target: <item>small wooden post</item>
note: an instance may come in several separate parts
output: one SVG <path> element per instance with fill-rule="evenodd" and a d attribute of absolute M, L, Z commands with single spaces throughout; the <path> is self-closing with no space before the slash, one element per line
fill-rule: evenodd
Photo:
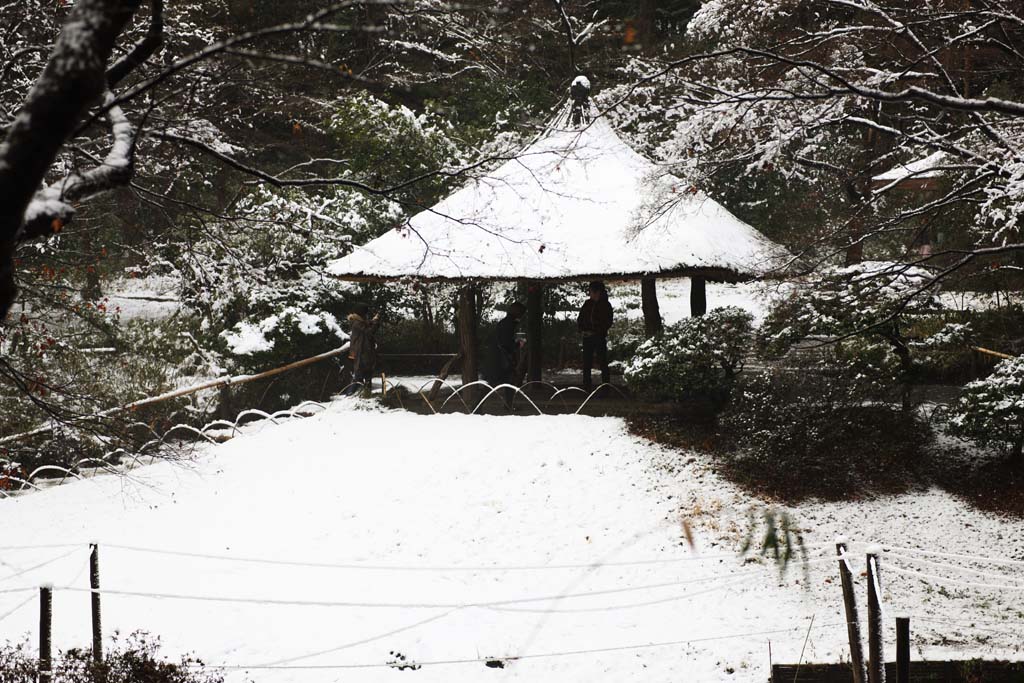
<path fill-rule="evenodd" d="M 641 301 L 644 320 L 645 332 L 645 337 L 653 337 L 662 331 L 663 325 L 659 303 L 657 298 L 656 279 L 654 276 L 641 278 Z"/>
<path fill-rule="evenodd" d="M 462 359 L 461 351 L 451 358 L 442 368 L 437 378 L 434 382 L 427 397 L 428 401 L 433 401 L 437 396 L 442 386 L 450 373 L 452 366 Z"/>
<path fill-rule="evenodd" d="M 458 309 L 460 353 L 462 357 L 462 379 L 464 385 L 479 381 L 478 334 L 478 324 L 475 300 L 474 285 L 467 285 L 459 289 Z"/>
<path fill-rule="evenodd" d="M 98 544 L 92 542 L 90 556 L 90 586 L 92 590 L 91 597 L 92 643 L 93 660 L 98 665 L 103 662 L 101 613 L 101 596 L 99 592 L 100 586 L 100 576 L 98 552 Z"/>
<path fill-rule="evenodd" d="M 706 282 L 704 278 L 698 277 L 691 277 L 690 306 L 692 318 L 706 314 L 707 309 L 706 288 Z"/>
<path fill-rule="evenodd" d="M 52 679 L 52 586 L 48 584 L 40 587 L 40 620 L 39 643 L 39 673 L 38 677 L 39 683 L 51 683 Z"/>
<path fill-rule="evenodd" d="M 843 556 L 847 551 L 845 539 L 836 539 L 836 548 L 839 558 L 839 569 L 844 602 L 854 683 L 865 683 L 866 675 L 863 657 L 861 633 L 851 572 Z"/>
<path fill-rule="evenodd" d="M 896 624 L 897 646 L 897 683 L 910 683 L 910 640 L 909 617 L 896 617 Z"/>
<path fill-rule="evenodd" d="M 879 592 L 881 585 L 878 561 L 881 548 L 873 546 L 868 549 L 867 556 L 868 612 L 868 625 L 869 629 L 868 640 L 869 663 L 868 674 L 869 683 L 885 683 L 885 670 L 881 610 L 881 596 Z"/>
<path fill-rule="evenodd" d="M 543 346 L 542 338 L 543 330 L 543 297 L 544 285 L 538 281 L 529 285 L 527 296 L 527 338 L 528 360 L 528 381 L 538 381 L 542 380 Z"/>

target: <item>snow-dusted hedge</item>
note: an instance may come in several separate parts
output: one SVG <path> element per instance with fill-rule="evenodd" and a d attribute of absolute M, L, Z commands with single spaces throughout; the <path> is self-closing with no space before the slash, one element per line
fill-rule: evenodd
<path fill-rule="evenodd" d="M 1024 448 L 1024 356 L 1001 361 L 988 377 L 972 382 L 966 386 L 963 393 L 950 411 L 948 422 L 948 431 L 957 436 L 970 439 L 983 446 L 994 445 L 1012 450 L 1014 455 L 1020 457 Z"/>
<path fill-rule="evenodd" d="M 691 318 L 665 329 L 661 334 L 642 343 L 625 369 L 624 376 L 631 389 L 640 395 L 657 400 L 675 400 L 687 395 L 700 394 L 719 395 L 729 387 L 751 345 L 753 336 L 752 315 L 737 307 L 715 308 L 703 316 Z"/>
<path fill-rule="evenodd" d="M 732 391 L 729 404 L 719 417 L 720 438 L 725 449 L 724 462 L 735 479 L 765 493 L 790 499 L 807 497 L 842 498 L 873 490 L 901 489 L 916 482 L 925 463 L 924 452 L 930 440 L 930 426 L 915 412 L 906 412 L 891 401 L 895 368 L 882 344 L 861 344 L 829 349 L 821 359 L 792 359 L 798 367 L 777 368 L 743 380 Z"/>

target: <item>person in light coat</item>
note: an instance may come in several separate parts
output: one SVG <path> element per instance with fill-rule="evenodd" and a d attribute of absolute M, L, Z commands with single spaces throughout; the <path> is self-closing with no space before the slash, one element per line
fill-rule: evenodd
<path fill-rule="evenodd" d="M 350 343 L 348 357 L 351 364 L 353 379 L 353 384 L 346 393 L 354 393 L 357 388 L 361 387 L 367 391 L 370 387 L 377 360 L 376 353 L 376 334 L 380 321 L 380 316 L 377 312 L 373 317 L 369 317 L 369 307 L 365 304 L 355 304 L 352 312 L 347 318 L 349 325 Z"/>

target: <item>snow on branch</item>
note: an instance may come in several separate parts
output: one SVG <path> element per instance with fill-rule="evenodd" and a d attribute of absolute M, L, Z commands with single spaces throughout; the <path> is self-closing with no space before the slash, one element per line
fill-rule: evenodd
<path fill-rule="evenodd" d="M 0 215 L 0 314 L 6 313 L 16 293 L 13 270 L 13 254 L 16 243 L 35 234 L 37 230 L 51 230 L 58 225 L 45 217 L 66 215 L 66 208 L 58 204 L 67 194 L 36 196 L 57 157 L 89 108 L 107 90 L 106 67 L 116 44 L 138 7 L 140 0 L 78 0 L 73 6 L 44 69 L 26 99 L 0 147 L 0 195 L 5 199 Z M 119 112 L 109 116 L 116 130 L 111 169 L 83 175 L 80 191 L 117 176 L 126 166 L 130 169 L 131 127 Z M 25 212 L 36 199 L 46 200 L 34 207 L 30 230 L 25 229 Z"/>
<path fill-rule="evenodd" d="M 125 185 L 132 179 L 134 169 L 135 130 L 120 106 L 112 105 L 106 113 L 111 124 L 113 139 L 112 147 L 100 165 L 80 174 L 73 174 L 44 188 L 37 193 L 26 209 L 21 240 L 58 231 L 73 217 L 75 210 L 72 204 L 113 188 Z M 113 100 L 113 94 L 108 91 L 105 97 L 107 104 Z"/>
<path fill-rule="evenodd" d="M 122 57 L 107 70 L 107 82 L 109 87 L 113 87 L 132 71 L 141 65 L 158 51 L 162 47 L 164 39 L 164 0 L 151 0 L 151 21 L 145 38 L 134 46 L 132 50 Z"/>

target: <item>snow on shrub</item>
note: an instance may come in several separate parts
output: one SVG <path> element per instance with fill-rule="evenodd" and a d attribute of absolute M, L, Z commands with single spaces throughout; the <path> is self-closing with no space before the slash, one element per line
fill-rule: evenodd
<path fill-rule="evenodd" d="M 1024 357 L 1017 356 L 999 363 L 988 377 L 969 383 L 955 405 L 951 409 L 948 417 L 947 430 L 953 435 L 972 440 L 982 446 L 993 445 L 1010 449 L 1016 457 L 1020 457 L 1024 448 Z"/>
<path fill-rule="evenodd" d="M 863 371 L 879 370 L 876 380 L 902 385 L 902 401 L 905 410 L 910 408 L 909 384 L 925 363 L 937 364 L 943 353 L 960 348 L 971 331 L 966 326 L 948 325 L 929 334 L 921 325 L 923 321 L 931 322 L 943 311 L 929 271 L 895 262 L 872 261 L 844 267 L 824 270 L 797 290 L 794 296 L 775 305 L 758 332 L 757 347 L 766 358 L 779 358 L 800 342 L 811 339 L 849 338 L 841 355 L 866 354 L 870 356 Z"/>
<path fill-rule="evenodd" d="M 728 449 L 723 458 L 733 477 L 759 491 L 793 500 L 809 496 L 836 498 L 855 496 L 865 491 L 907 486 L 924 464 L 923 450 L 930 440 L 928 425 L 914 412 L 904 412 L 888 400 L 892 387 L 888 377 L 898 370 L 880 344 L 870 344 L 858 349 L 830 347 L 823 358 L 793 360 L 797 368 L 776 368 L 742 381 L 731 393 L 730 402 L 719 418 L 720 436 Z"/>
<path fill-rule="evenodd" d="M 751 345 L 753 331 L 751 314 L 737 307 L 715 308 L 703 316 L 691 318 L 667 328 L 660 334 L 640 344 L 624 372 L 625 378 L 631 389 L 641 395 L 654 399 L 677 399 L 688 394 L 718 394 L 727 390 Z"/>
<path fill-rule="evenodd" d="M 281 344 L 292 346 L 304 337 L 320 337 L 324 343 L 341 343 L 349 336 L 343 331 L 334 315 L 324 311 L 306 311 L 293 306 L 255 322 L 242 321 L 221 333 L 229 351 L 236 356 L 250 356 L 273 351 Z"/>

